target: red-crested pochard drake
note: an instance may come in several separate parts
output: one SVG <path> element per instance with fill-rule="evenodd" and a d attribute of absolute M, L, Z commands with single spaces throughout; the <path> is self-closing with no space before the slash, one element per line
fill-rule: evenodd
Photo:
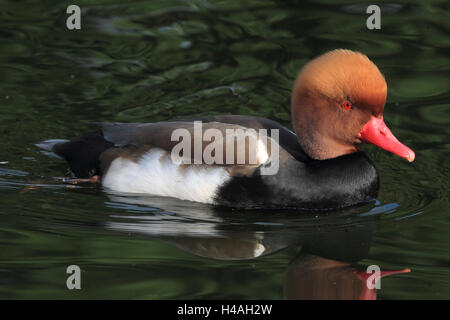
<path fill-rule="evenodd" d="M 272 120 L 253 116 L 230 115 L 152 123 L 100 123 L 100 130 L 74 140 L 47 140 L 37 145 L 66 159 L 78 182 L 86 181 L 99 182 L 108 190 L 128 193 L 141 193 L 158 196 L 165 196 L 217 205 L 245 208 L 290 208 L 320 210 L 341 208 L 367 201 L 376 197 L 379 184 L 376 168 L 370 160 L 358 147 L 364 142 L 371 143 L 410 161 L 414 160 L 414 152 L 397 140 L 383 121 L 383 112 L 387 94 L 386 82 L 376 65 L 363 54 L 343 49 L 337 49 L 322 55 L 306 64 L 294 84 L 291 100 L 291 109 L 294 132 Z M 256 144 L 245 144 L 245 159 L 229 161 L 226 152 L 230 153 L 228 146 L 234 151 L 238 147 L 234 140 L 224 145 L 222 157 L 228 161 L 206 162 L 198 159 L 218 138 L 204 138 L 200 142 L 200 153 L 196 152 L 197 146 L 179 153 L 181 159 L 191 158 L 193 163 L 174 161 L 173 152 L 179 145 L 179 140 L 174 140 L 173 135 L 176 128 L 195 135 L 200 120 L 201 133 L 206 134 L 209 128 L 226 136 L 221 139 L 226 142 L 229 134 L 243 133 L 237 129 L 266 129 L 270 138 L 263 144 L 260 135 Z M 269 174 L 263 174 L 264 170 L 273 165 L 276 160 L 276 170 Z M 218 156 L 221 150 L 217 149 L 212 154 Z M 249 161 L 251 155 L 254 161 Z"/>

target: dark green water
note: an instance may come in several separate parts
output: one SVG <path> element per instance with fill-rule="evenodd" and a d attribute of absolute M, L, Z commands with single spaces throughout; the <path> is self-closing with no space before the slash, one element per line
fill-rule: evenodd
<path fill-rule="evenodd" d="M 319 277 L 327 278 L 327 262 L 311 267 L 305 254 L 352 262 L 357 269 L 376 263 L 382 270 L 410 268 L 412 272 L 384 278 L 377 294 L 380 299 L 450 298 L 449 137 L 450 112 L 449 69 L 449 2 L 442 1 L 405 1 L 382 5 L 382 30 L 370 31 L 365 27 L 365 6 L 335 1 L 139 1 L 76 1 L 83 13 L 80 31 L 68 31 L 65 25 L 67 1 L 0 1 L 0 298 L 75 298 L 132 298 L 141 299 L 214 298 L 277 299 L 294 297 L 290 290 L 308 291 L 310 285 L 332 295 L 333 287 L 352 278 L 346 268 L 337 269 L 337 283 L 319 284 Z M 33 145 L 47 138 L 70 138 L 91 130 L 90 121 L 138 122 L 163 120 L 184 116 L 234 113 L 265 116 L 290 126 L 289 102 L 291 85 L 303 64 L 319 54 L 334 48 L 347 48 L 364 52 L 377 64 L 386 77 L 390 89 L 384 118 L 396 136 L 417 153 L 413 164 L 374 147 L 367 146 L 366 150 L 378 167 L 381 178 L 381 189 L 377 201 L 358 208 L 326 215 L 317 215 L 292 212 L 250 212 L 216 211 L 206 206 L 168 199 L 110 195 L 93 186 L 66 186 L 53 178 L 65 176 L 68 167 L 64 162 L 41 152 Z M 66 289 L 66 267 L 73 263 L 82 268 L 82 291 Z M 273 254 L 255 258 L 260 252 Z"/>

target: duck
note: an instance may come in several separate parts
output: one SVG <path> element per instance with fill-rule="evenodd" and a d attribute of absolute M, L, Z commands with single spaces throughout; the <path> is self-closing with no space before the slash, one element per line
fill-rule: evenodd
<path fill-rule="evenodd" d="M 96 123 L 98 130 L 74 139 L 50 139 L 35 145 L 40 148 L 54 153 L 67 161 L 74 176 L 72 183 L 97 182 L 108 192 L 168 197 L 226 207 L 248 209 L 297 209 L 317 211 L 335 210 L 368 202 L 376 198 L 379 187 L 379 176 L 374 164 L 361 148 L 364 143 L 372 144 L 412 162 L 415 157 L 414 152 L 398 140 L 384 122 L 383 113 L 387 96 L 386 80 L 376 65 L 363 53 L 346 49 L 337 49 L 325 53 L 306 63 L 300 71 L 293 85 L 290 104 L 293 131 L 273 120 L 261 117 L 245 115 L 218 115 L 149 123 Z"/>

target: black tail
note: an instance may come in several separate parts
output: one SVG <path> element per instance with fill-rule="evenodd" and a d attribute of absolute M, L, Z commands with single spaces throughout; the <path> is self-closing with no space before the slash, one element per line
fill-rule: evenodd
<path fill-rule="evenodd" d="M 103 135 L 101 131 L 95 132 L 71 141 L 67 140 L 48 140 L 35 145 L 45 150 L 50 151 L 64 158 L 68 163 L 73 173 L 79 178 L 89 178 L 100 173 L 99 170 L 99 157 L 105 150 L 114 146 L 114 144 L 104 139 Z"/>

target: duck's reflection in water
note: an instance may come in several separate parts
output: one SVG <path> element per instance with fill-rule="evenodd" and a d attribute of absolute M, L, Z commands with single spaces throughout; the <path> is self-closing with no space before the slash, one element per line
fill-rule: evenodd
<path fill-rule="evenodd" d="M 321 299 L 376 300 L 375 278 L 373 273 L 365 268 L 355 266 L 356 262 L 367 257 L 369 252 L 373 225 L 374 221 L 371 219 L 342 231 L 334 232 L 334 231 L 316 234 L 305 242 L 301 254 L 294 259 L 287 269 L 284 290 L 285 298 L 290 299 L 311 299 L 316 300 Z M 391 274 L 409 272 L 409 268 L 397 271 L 390 271 L 380 270 L 380 278 Z"/>
<path fill-rule="evenodd" d="M 199 204 L 164 198 L 142 197 L 110 194 L 108 205 L 126 209 L 127 214 L 110 216 L 112 221 L 107 223 L 107 229 L 143 234 L 169 243 L 181 249 L 202 257 L 224 260 L 239 260 L 252 259 L 271 254 L 286 248 L 296 246 L 301 247 L 301 252 L 288 266 L 285 279 L 284 292 L 285 299 L 376 299 L 376 289 L 368 288 L 367 281 L 373 273 L 367 273 L 365 268 L 357 267 L 356 263 L 368 256 L 376 218 L 386 210 L 392 210 L 392 205 L 376 208 L 372 203 L 366 206 L 328 214 L 318 214 L 290 212 L 237 212 L 226 209 L 222 210 Z M 381 276 L 409 271 L 405 269 L 400 271 L 381 271 Z"/>

